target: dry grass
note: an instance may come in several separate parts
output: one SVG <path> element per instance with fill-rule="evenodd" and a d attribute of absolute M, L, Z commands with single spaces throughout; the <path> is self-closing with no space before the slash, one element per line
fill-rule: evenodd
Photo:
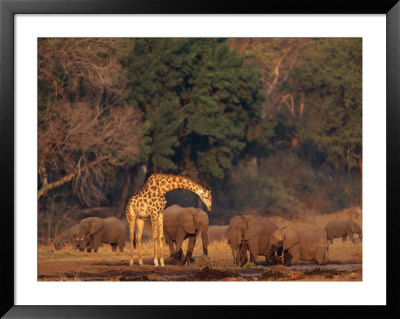
<path fill-rule="evenodd" d="M 129 256 L 130 248 L 128 240 L 123 252 L 112 252 L 111 246 L 104 244 L 97 253 L 80 252 L 69 246 L 62 250 L 56 252 L 52 246 L 38 245 L 38 279 L 44 281 L 63 281 L 102 280 L 111 281 L 122 280 L 127 272 L 128 277 L 142 274 L 146 276 L 147 280 L 171 280 L 164 276 L 166 271 L 169 276 L 181 276 L 185 274 L 193 274 L 206 267 L 223 270 L 232 271 L 239 269 L 234 264 L 231 250 L 226 241 L 212 241 L 208 247 L 208 257 L 204 256 L 200 237 L 196 243 L 193 255 L 195 261 L 189 265 L 184 267 L 172 264 L 168 262 L 170 254 L 168 244 L 164 245 L 164 255 L 167 267 L 163 269 L 158 268 L 158 273 L 154 273 L 153 258 L 153 242 L 148 240 L 142 242 L 142 253 L 145 266 L 137 266 L 137 249 L 134 250 L 134 266 L 129 266 Z M 341 239 L 335 239 L 333 244 L 329 245 L 329 261 L 332 264 L 362 263 L 362 241 L 353 244 L 348 238 L 344 243 Z M 288 220 L 278 217 L 271 218 L 281 227 L 291 225 L 298 227 L 308 225 L 322 229 L 327 222 L 334 218 L 346 218 L 348 211 L 344 211 L 333 214 L 320 216 L 308 216 L 304 219 Z M 307 276 L 301 274 L 301 280 L 361 280 L 361 270 L 355 274 L 337 275 L 330 277 L 324 275 L 314 274 Z M 244 271 L 259 271 L 260 265 L 265 262 L 265 257 L 258 255 L 258 265 L 247 265 L 243 267 Z M 187 251 L 188 239 L 183 244 L 183 252 Z M 240 280 L 235 277 L 231 280 Z M 362 218 L 359 216 L 359 223 Z M 296 280 L 295 277 L 289 280 Z M 281 280 L 276 278 L 273 280 Z"/>
<path fill-rule="evenodd" d="M 123 252 L 112 252 L 110 245 L 105 244 L 99 248 L 98 254 L 84 252 L 80 252 L 68 246 L 64 249 L 56 252 L 52 246 L 39 245 L 39 265 L 41 259 L 55 259 L 72 260 L 84 257 L 88 260 L 96 260 L 100 259 L 107 260 L 122 260 L 129 261 L 129 256 L 130 245 L 127 241 Z M 357 207 L 353 207 L 336 213 L 323 215 L 309 215 L 295 221 L 282 218 L 283 217 L 272 217 L 271 219 L 275 221 L 279 227 L 290 226 L 298 227 L 309 226 L 316 228 L 322 229 L 328 221 L 336 218 L 343 219 L 349 218 L 350 214 L 358 213 L 357 218 L 352 218 L 357 222 L 361 224 L 361 216 Z M 233 265 L 233 260 L 230 247 L 226 241 L 212 241 L 208 247 L 208 257 L 206 261 L 198 259 L 203 255 L 202 244 L 199 237 L 196 243 L 193 253 L 193 257 L 199 260 L 198 263 L 205 264 L 209 266 L 219 266 L 224 267 Z M 344 243 L 341 239 L 335 239 L 334 242 L 330 247 L 329 255 L 331 260 L 340 261 L 353 261 L 362 262 L 362 243 L 353 244 L 348 238 Z M 153 244 L 152 240 L 145 240 L 142 244 L 142 253 L 144 259 L 148 258 L 153 259 Z M 167 259 L 170 255 L 168 245 L 164 242 L 164 255 Z M 184 253 L 187 250 L 188 240 L 185 240 L 182 246 Z M 137 259 L 137 251 L 135 248 L 134 253 L 134 258 Z M 260 255 L 258 261 L 265 261 L 265 259 Z"/>

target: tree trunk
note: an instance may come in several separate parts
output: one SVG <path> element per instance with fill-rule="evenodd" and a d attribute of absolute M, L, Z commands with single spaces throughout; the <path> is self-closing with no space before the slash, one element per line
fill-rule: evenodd
<path fill-rule="evenodd" d="M 71 173 L 54 182 L 46 184 L 41 187 L 38 192 L 38 199 L 39 199 L 45 194 L 49 191 L 68 182 L 72 180 L 76 174 L 77 173 Z"/>
<path fill-rule="evenodd" d="M 301 121 L 304 112 L 305 102 L 304 92 L 303 89 L 300 93 L 300 104 L 299 117 Z"/>
<path fill-rule="evenodd" d="M 130 179 L 128 195 L 129 197 L 133 195 L 138 191 L 139 187 L 139 168 L 136 166 L 134 166 L 130 171 Z"/>
<path fill-rule="evenodd" d="M 40 165 L 42 166 L 39 166 L 39 174 L 41 179 L 42 185 L 48 185 L 48 174 L 46 169 L 44 165 Z"/>
<path fill-rule="evenodd" d="M 50 216 L 48 218 L 48 233 L 47 240 L 50 241 L 51 239 L 51 228 L 52 216 L 50 213 Z"/>
<path fill-rule="evenodd" d="M 358 164 L 360 176 L 360 192 L 361 190 L 360 202 L 361 210 L 362 208 L 363 191 L 363 176 L 362 167 L 362 163 L 361 154 L 358 159 Z"/>
<path fill-rule="evenodd" d="M 120 199 L 115 212 L 115 217 L 120 218 L 123 216 L 125 208 L 128 195 L 130 181 L 129 170 L 127 167 L 124 167 L 123 184 L 123 188 L 121 194 Z"/>
<path fill-rule="evenodd" d="M 124 167 L 123 187 L 118 205 L 114 207 L 95 207 L 84 209 L 78 210 L 82 217 L 82 218 L 95 216 L 97 217 L 104 218 L 114 216 L 120 219 L 124 217 L 125 213 L 125 209 L 128 198 L 134 194 L 137 190 L 139 184 L 140 170 L 137 166 L 130 169 Z"/>
<path fill-rule="evenodd" d="M 150 154 L 147 166 L 147 170 L 145 178 L 145 181 L 153 174 L 157 172 L 158 172 L 158 170 L 157 166 L 152 163 L 152 157 Z"/>
<path fill-rule="evenodd" d="M 291 147 L 296 148 L 294 149 L 299 149 L 299 143 L 296 135 L 292 136 L 291 137 Z"/>

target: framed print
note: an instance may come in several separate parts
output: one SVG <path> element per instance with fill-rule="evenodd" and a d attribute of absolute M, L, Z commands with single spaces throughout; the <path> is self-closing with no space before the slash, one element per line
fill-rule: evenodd
<path fill-rule="evenodd" d="M 396 252 L 394 229 L 397 224 L 394 181 L 397 177 L 399 100 L 399 5 L 395 0 L 382 3 L 353 1 L 346 7 L 330 1 L 316 6 L 311 2 L 267 5 L 254 4 L 225 7 L 207 3 L 189 5 L 180 1 L 80 1 L 26 2 L 1 0 L 1 158 L 4 212 L 3 252 L 2 316 L 9 317 L 148 317 L 166 315 L 220 316 L 255 311 L 248 306 L 266 306 L 272 315 L 306 313 L 310 311 L 332 311 L 342 316 L 373 312 L 382 317 L 397 314 L 394 267 Z"/>

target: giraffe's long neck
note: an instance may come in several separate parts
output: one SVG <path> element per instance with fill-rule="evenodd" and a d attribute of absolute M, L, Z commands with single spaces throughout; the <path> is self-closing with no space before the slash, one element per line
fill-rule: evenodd
<path fill-rule="evenodd" d="M 205 190 L 202 186 L 196 183 L 188 178 L 179 176 L 169 175 L 158 174 L 157 179 L 158 177 L 159 183 L 158 187 L 159 185 L 160 193 L 163 195 L 169 191 L 173 190 L 174 189 L 184 189 L 189 190 L 197 194 L 202 191 L 204 192 Z"/>

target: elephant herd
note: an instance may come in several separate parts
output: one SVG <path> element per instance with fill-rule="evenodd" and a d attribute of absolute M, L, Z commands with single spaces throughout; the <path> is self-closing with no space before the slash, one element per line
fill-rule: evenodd
<path fill-rule="evenodd" d="M 264 256 L 266 261 L 270 265 L 292 265 L 302 261 L 313 261 L 319 264 L 325 264 L 328 260 L 328 249 L 334 238 L 341 238 L 345 241 L 348 236 L 354 243 L 353 234 L 358 234 L 360 239 L 362 234 L 360 225 L 351 220 L 342 220 L 336 219 L 327 223 L 323 230 L 305 224 L 293 225 L 279 228 L 275 222 L 266 217 L 258 217 L 250 215 L 244 215 L 232 217 L 228 226 L 209 225 L 208 215 L 201 208 L 185 207 L 173 205 L 165 209 L 163 226 L 164 236 L 170 250 L 170 255 L 178 264 L 188 264 L 193 261 L 192 256 L 196 241 L 201 235 L 203 254 L 207 257 L 210 240 L 226 241 L 231 249 L 234 263 L 242 267 L 248 262 L 256 263 L 258 256 Z M 123 251 L 125 245 L 127 230 L 127 223 L 115 217 L 102 218 L 90 217 L 81 220 L 79 224 L 73 226 L 62 233 L 54 240 L 54 246 L 56 250 L 62 249 L 68 243 L 80 251 L 97 252 L 102 243 L 111 245 L 113 251 Z M 184 239 L 188 239 L 187 254 L 183 254 L 182 246 Z"/>
<path fill-rule="evenodd" d="M 298 263 L 302 260 L 305 261 L 315 261 L 318 265 L 327 263 L 329 243 L 333 243 L 334 238 L 341 238 L 345 241 L 348 236 L 354 242 L 353 234 L 357 233 L 361 239 L 362 234 L 360 225 L 351 220 L 333 220 L 327 223 L 323 229 L 319 229 L 311 225 L 301 224 L 279 228 L 276 223 L 265 217 L 257 217 L 249 215 L 242 215 L 233 217 L 228 228 L 228 242 L 231 247 L 234 261 L 237 265 L 242 266 L 248 262 L 248 251 L 250 254 L 250 262 L 255 263 L 258 256 L 265 256 L 266 262 L 270 265 L 282 264 L 287 266 Z"/>

